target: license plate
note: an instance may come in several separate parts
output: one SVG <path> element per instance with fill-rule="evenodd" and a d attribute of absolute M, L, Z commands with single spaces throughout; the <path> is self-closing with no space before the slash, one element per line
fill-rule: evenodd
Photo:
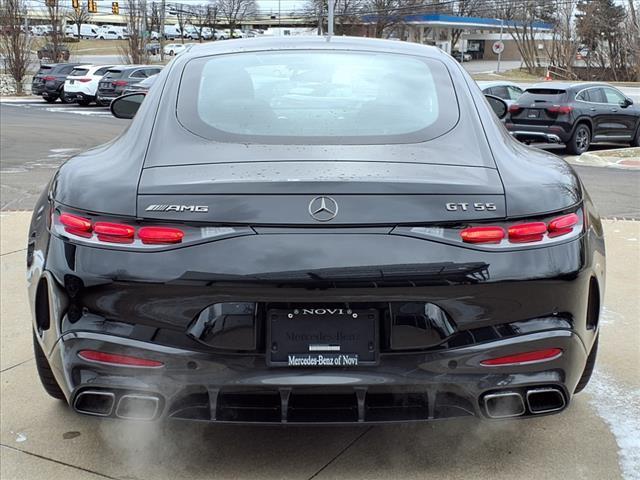
<path fill-rule="evenodd" d="M 356 310 L 341 308 L 297 308 L 292 310 L 282 309 L 273 309 L 268 311 L 267 346 L 268 351 L 267 363 L 272 366 L 311 368 L 342 368 L 376 364 L 378 359 L 378 341 L 377 337 L 378 321 L 378 312 L 372 309 Z"/>
<path fill-rule="evenodd" d="M 536 110 L 529 110 L 528 113 L 527 118 L 539 118 L 540 114 L 540 111 Z"/>
<path fill-rule="evenodd" d="M 75 80 L 70 80 L 70 84 L 73 85 L 75 82 Z"/>

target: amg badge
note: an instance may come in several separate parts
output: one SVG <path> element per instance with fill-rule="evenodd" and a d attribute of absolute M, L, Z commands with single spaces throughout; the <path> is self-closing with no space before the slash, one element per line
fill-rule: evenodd
<path fill-rule="evenodd" d="M 208 206 L 190 205 L 149 205 L 144 211 L 170 212 L 191 212 L 204 213 L 208 212 Z"/>

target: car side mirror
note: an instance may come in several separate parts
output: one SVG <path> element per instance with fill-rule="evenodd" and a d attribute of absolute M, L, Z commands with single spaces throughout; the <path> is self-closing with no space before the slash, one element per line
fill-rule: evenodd
<path fill-rule="evenodd" d="M 623 108 L 626 108 L 630 106 L 634 103 L 632 99 L 628 98 L 625 98 L 625 99 L 621 104 L 620 106 Z"/>
<path fill-rule="evenodd" d="M 498 118 L 502 120 L 506 115 L 508 111 L 508 106 L 506 102 L 500 98 L 493 95 L 486 94 L 485 97 L 491 107 Z"/>
<path fill-rule="evenodd" d="M 134 93 L 130 94 L 124 95 L 113 100 L 110 105 L 110 110 L 113 116 L 117 118 L 130 119 L 134 118 L 135 115 L 147 95 L 143 93 Z"/>

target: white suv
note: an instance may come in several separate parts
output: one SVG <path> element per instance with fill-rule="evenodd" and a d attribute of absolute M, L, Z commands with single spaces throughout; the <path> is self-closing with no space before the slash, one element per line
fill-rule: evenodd
<path fill-rule="evenodd" d="M 112 66 L 105 66 L 81 65 L 74 68 L 65 81 L 64 88 L 65 101 L 70 102 L 76 102 L 82 105 L 87 105 L 95 101 L 98 84 L 100 80 Z"/>

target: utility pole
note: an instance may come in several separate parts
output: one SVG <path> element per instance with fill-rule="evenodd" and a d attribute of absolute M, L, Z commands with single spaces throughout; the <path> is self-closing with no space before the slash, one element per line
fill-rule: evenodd
<path fill-rule="evenodd" d="M 159 30 L 160 55 L 161 61 L 164 61 L 164 44 L 165 22 L 166 0 L 162 0 L 161 4 L 160 13 L 160 17 L 159 21 L 160 25 Z"/>
<path fill-rule="evenodd" d="M 334 35 L 334 0 L 328 0 L 328 36 L 330 37 Z"/>
<path fill-rule="evenodd" d="M 504 21 L 501 17 L 500 30 L 499 40 L 502 44 L 503 38 L 503 29 Z M 497 69 L 496 73 L 500 73 L 501 56 L 502 50 L 500 50 L 498 54 L 498 58 Z"/>

